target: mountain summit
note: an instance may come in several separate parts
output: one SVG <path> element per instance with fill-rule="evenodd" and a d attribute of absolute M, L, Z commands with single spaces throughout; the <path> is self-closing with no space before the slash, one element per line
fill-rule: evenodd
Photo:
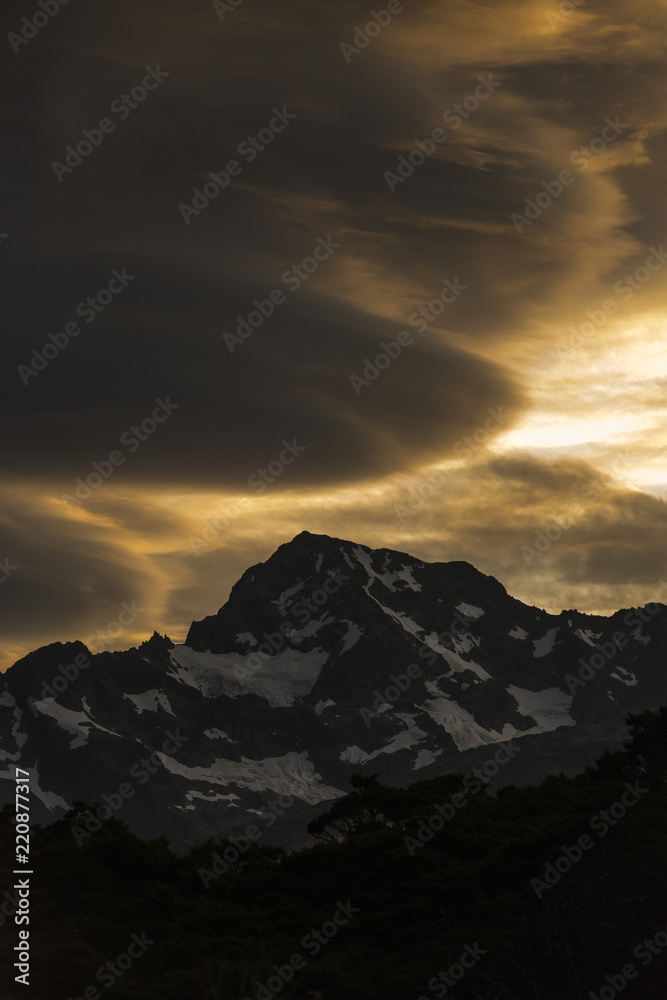
<path fill-rule="evenodd" d="M 349 790 L 350 775 L 375 773 L 393 785 L 487 761 L 500 744 L 527 749 L 503 769 L 503 781 L 537 780 L 549 771 L 582 768 L 606 745 L 619 745 L 626 714 L 667 703 L 664 655 L 667 638 L 667 608 L 659 603 L 603 617 L 565 611 L 555 616 L 511 598 L 499 582 L 465 562 L 427 563 L 398 551 L 379 549 L 304 531 L 243 575 L 218 613 L 193 623 L 183 646 L 157 634 L 136 649 L 93 654 L 81 643 L 55 643 L 33 652 L 6 671 L 0 695 L 0 749 L 7 768 L 0 788 L 7 802 L 13 796 L 14 765 L 30 770 L 33 794 L 41 804 L 33 818 L 47 823 L 79 800 L 100 803 L 143 836 L 163 833 L 180 842 L 228 833 L 263 821 L 293 840 L 309 818 Z"/>

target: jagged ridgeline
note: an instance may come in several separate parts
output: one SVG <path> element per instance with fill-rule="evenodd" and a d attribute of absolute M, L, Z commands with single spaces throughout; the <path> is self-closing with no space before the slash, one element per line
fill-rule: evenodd
<path fill-rule="evenodd" d="M 111 815 L 142 836 L 166 835 L 176 845 L 257 827 L 264 843 L 290 845 L 310 842 L 306 825 L 347 793 L 351 774 L 378 774 L 382 783 L 397 785 L 477 767 L 492 787 L 538 781 L 549 772 L 578 773 L 606 747 L 618 747 L 627 734 L 625 715 L 667 703 L 665 660 L 667 610 L 660 602 L 602 617 L 567 611 L 555 616 L 511 598 L 499 582 L 464 562 L 428 563 L 402 553 L 304 532 L 243 575 L 218 613 L 193 623 L 183 645 L 156 634 L 137 649 L 94 653 L 79 642 L 49 644 L 21 660 L 4 675 L 0 701 L 0 745 L 7 779 L 16 763 L 30 772 L 34 819 L 47 824 L 62 816 L 77 800 L 102 806 L 81 828 L 86 839 Z M 10 780 L 0 782 L 0 791 L 8 802 L 13 790 Z"/>

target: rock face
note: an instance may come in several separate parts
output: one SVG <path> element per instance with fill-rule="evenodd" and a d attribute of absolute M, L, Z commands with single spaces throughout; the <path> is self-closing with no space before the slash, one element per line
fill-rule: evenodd
<path fill-rule="evenodd" d="M 383 781 L 397 785 L 451 770 L 467 770 L 491 759 L 502 741 L 520 748 L 496 782 L 534 781 L 551 771 L 582 769 L 605 747 L 620 744 L 626 714 L 667 703 L 667 607 L 659 605 L 619 612 L 607 618 L 566 611 L 554 616 L 511 598 L 499 582 L 462 562 L 428 564 L 404 554 L 304 532 L 243 575 L 218 613 L 192 624 L 184 646 L 156 634 L 137 649 L 91 654 L 82 643 L 51 644 L 25 657 L 4 674 L 0 700 L 0 794 L 10 802 L 16 765 L 31 771 L 34 820 L 48 823 L 77 800 L 106 804 L 100 819 L 112 813 L 144 837 L 164 833 L 178 844 L 245 830 L 251 824 L 270 842 L 300 842 L 307 820 L 348 790 L 351 773 L 378 773 Z"/>

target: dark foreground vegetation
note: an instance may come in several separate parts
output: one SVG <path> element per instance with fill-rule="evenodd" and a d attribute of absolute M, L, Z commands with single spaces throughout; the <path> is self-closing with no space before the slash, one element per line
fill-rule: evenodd
<path fill-rule="evenodd" d="M 424 781 L 405 789 L 386 788 L 372 778 L 354 778 L 354 790 L 310 827 L 321 840 L 315 847 L 289 855 L 256 842 L 240 853 L 226 841 L 202 844 L 178 856 L 163 839 L 144 843 L 113 817 L 79 846 L 72 832 L 83 805 L 48 827 L 36 827 L 31 836 L 30 987 L 14 983 L 14 971 L 4 976 L 0 998 L 151 1000 L 268 1000 L 275 996 L 308 1000 L 431 1000 L 436 997 L 476 1000 L 655 1000 L 667 993 L 667 709 L 630 718 L 631 738 L 623 751 L 608 753 L 579 777 L 551 776 L 538 787 L 505 787 L 495 798 L 458 775 Z M 18 931 L 11 906 L 15 877 L 13 811 L 3 810 L 0 825 L 2 920 L 0 931 L 0 967 L 12 970 Z M 451 798 L 464 787 L 465 801 Z"/>

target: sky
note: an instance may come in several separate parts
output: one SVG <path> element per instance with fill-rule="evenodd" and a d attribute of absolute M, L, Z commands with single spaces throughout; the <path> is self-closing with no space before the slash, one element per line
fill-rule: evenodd
<path fill-rule="evenodd" d="M 664 83 L 666 7 L 655 0 L 475 3 L 470 0 L 397 0 L 374 7 L 342 0 L 145 0 L 8 2 L 3 5 L 3 135 L 0 261 L 4 339 L 1 398 L 3 459 L 0 492 L 0 668 L 50 641 L 94 640 L 96 649 L 128 648 L 157 630 L 181 642 L 191 621 L 218 610 L 241 573 L 303 530 L 400 550 L 429 561 L 465 560 L 499 579 L 514 597 L 553 612 L 571 608 L 604 614 L 654 600 L 667 573 L 666 379 L 667 188 Z"/>

